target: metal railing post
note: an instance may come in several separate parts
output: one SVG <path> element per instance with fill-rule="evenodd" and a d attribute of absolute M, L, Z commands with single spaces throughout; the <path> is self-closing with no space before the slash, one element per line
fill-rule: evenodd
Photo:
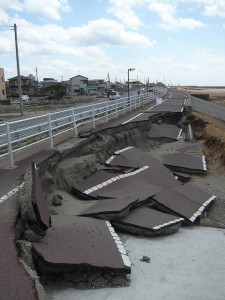
<path fill-rule="evenodd" d="M 50 148 L 53 148 L 53 141 L 52 130 L 51 119 L 51 115 L 49 112 L 48 116 L 49 128 L 49 144 Z"/>
<path fill-rule="evenodd" d="M 9 167 L 12 168 L 14 167 L 14 161 L 12 148 L 11 139 L 10 127 L 10 123 L 8 122 L 6 122 L 7 135 L 8 147 L 8 155 L 9 163 Z"/>
<path fill-rule="evenodd" d="M 95 125 L 95 114 L 94 103 L 92 106 L 92 120 L 93 128 L 97 127 Z"/>
<path fill-rule="evenodd" d="M 123 100 L 123 104 L 124 116 L 126 114 L 126 110 L 125 101 L 125 97 Z"/>
<path fill-rule="evenodd" d="M 77 125 L 76 122 L 76 118 L 75 113 L 73 108 L 73 120 L 75 133 L 76 138 L 78 135 Z"/>
<path fill-rule="evenodd" d="M 118 118 L 118 107 L 117 98 L 116 101 L 116 118 Z"/>
<path fill-rule="evenodd" d="M 108 120 L 108 100 L 106 103 L 106 120 L 108 123 L 109 118 Z"/>

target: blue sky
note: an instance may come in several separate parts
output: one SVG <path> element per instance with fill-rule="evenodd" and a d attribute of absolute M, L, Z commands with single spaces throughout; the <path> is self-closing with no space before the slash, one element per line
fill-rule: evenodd
<path fill-rule="evenodd" d="M 52 77 L 58 80 L 67 80 L 72 77 L 80 74 L 91 79 L 98 78 L 106 79 L 108 72 L 112 81 L 116 80 L 123 82 L 127 79 L 127 68 L 135 68 L 134 72 L 130 73 L 130 78 L 153 82 L 161 81 L 167 84 L 176 85 L 225 85 L 225 0 L 72 0 L 0 0 L 0 31 L 1 35 L 0 52 L 0 67 L 4 67 L 6 79 L 16 76 L 16 62 L 14 32 L 7 27 L 17 23 L 21 75 L 26 76 L 34 74 L 37 66 L 39 81 L 46 77 Z"/>

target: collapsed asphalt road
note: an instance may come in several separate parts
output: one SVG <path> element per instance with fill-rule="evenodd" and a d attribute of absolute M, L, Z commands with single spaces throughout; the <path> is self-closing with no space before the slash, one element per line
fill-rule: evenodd
<path fill-rule="evenodd" d="M 137 126 L 130 125 L 123 128 L 111 129 L 103 134 L 99 133 L 82 142 L 82 145 L 74 147 L 71 143 L 71 148 L 60 155 L 56 160 L 52 160 L 47 167 L 40 167 L 39 171 L 43 192 L 43 197 L 47 200 L 49 213 L 50 216 L 55 215 L 77 216 L 96 203 L 96 200 L 90 201 L 85 200 L 77 196 L 71 195 L 71 187 L 80 184 L 91 175 L 104 168 L 109 168 L 104 164 L 114 152 L 131 146 L 140 148 L 145 152 L 163 162 L 163 154 L 174 154 L 178 149 L 182 149 L 185 144 L 183 137 L 177 141 L 168 143 L 168 137 L 155 139 L 146 139 L 146 135 L 151 123 L 145 124 L 141 123 Z M 27 219 L 27 213 L 24 219 L 22 210 L 22 219 L 19 237 L 20 241 L 26 240 L 28 244 L 32 242 L 35 249 L 35 265 L 40 262 L 37 257 L 37 253 L 42 253 L 37 242 L 32 239 L 43 237 L 44 233 L 37 230 L 33 224 L 35 219 Z M 219 180 L 213 184 L 203 187 L 202 180 L 204 175 L 204 183 L 210 181 L 206 174 L 200 176 L 195 174 L 191 181 L 196 186 L 201 188 L 210 194 L 218 196 L 215 203 L 224 201 L 224 188 L 221 183 L 224 179 L 223 175 L 218 177 Z M 200 224 L 206 220 L 210 221 L 212 226 L 223 227 L 224 211 L 216 204 L 212 203 L 207 216 L 199 220 Z M 55 282 L 61 283 L 72 282 L 74 286 L 78 282 L 78 287 L 82 287 L 84 282 L 84 274 L 80 272 L 80 276 L 68 276 L 68 269 L 56 273 L 64 272 L 64 276 L 54 276 L 55 271 L 50 270 L 50 277 L 47 277 L 48 281 L 52 278 Z M 92 287 L 109 286 L 116 282 L 115 278 L 110 278 L 100 273 L 89 276 Z M 43 281 L 49 272 L 43 276 L 43 272 L 50 269 L 39 265 L 38 271 L 41 275 Z M 61 200 L 60 206 L 52 206 L 52 200 L 58 195 Z M 142 258 L 145 253 L 143 253 L 144 248 L 143 244 L 139 251 L 138 260 Z M 117 285 L 125 285 L 129 283 L 121 279 L 117 281 Z M 122 235 L 125 240 L 134 239 L 133 235 L 132 237 Z M 134 279 L 131 277 L 130 287 L 135 285 Z M 162 122 L 170 120 L 173 124 L 173 116 L 162 121 Z M 143 299 L 147 299 L 147 289 L 144 295 L 142 290 Z M 58 226 L 53 219 L 53 229 Z M 64 242 L 61 254 L 65 246 L 70 246 Z M 27 201 L 33 201 L 34 194 Z M 31 254 L 31 247 L 30 247 L 26 254 Z M 197 143 L 204 151 L 202 143 Z M 219 296 L 222 295 L 221 290 L 218 289 Z M 50 259 L 52 259 L 51 250 L 50 252 Z M 49 245 L 49 239 L 45 242 Z M 209 213 L 214 210 L 213 215 Z M 124 294 L 123 298 L 117 299 L 126 299 Z M 26 181 L 29 186 L 29 179 Z M 75 243 L 72 247 L 77 247 Z M 133 263 L 135 259 L 132 255 Z M 132 168 L 136 168 L 133 164 Z M 173 242 L 177 241 L 174 238 Z M 47 292 L 50 289 L 46 288 Z M 37 234 L 36 238 L 34 233 Z"/>

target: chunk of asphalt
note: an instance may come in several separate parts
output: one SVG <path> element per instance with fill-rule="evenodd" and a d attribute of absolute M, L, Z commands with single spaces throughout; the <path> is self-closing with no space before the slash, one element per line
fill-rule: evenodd
<path fill-rule="evenodd" d="M 148 132 L 147 137 L 150 138 L 168 138 L 172 140 L 179 140 L 180 137 L 182 132 L 182 129 L 175 125 L 167 124 L 152 124 L 150 129 Z"/>
<path fill-rule="evenodd" d="M 178 230 L 181 224 L 184 219 L 183 218 L 168 214 L 146 207 L 141 207 L 131 211 L 128 215 L 119 219 L 113 220 L 112 221 L 113 226 L 118 229 L 121 229 L 125 231 L 140 235 L 150 236 L 163 235 L 174 233 Z"/>
<path fill-rule="evenodd" d="M 169 174 L 162 172 L 158 171 L 154 168 L 147 166 L 145 166 L 132 172 L 120 175 L 111 174 L 111 178 L 103 182 L 99 182 L 99 184 L 95 185 L 91 184 L 98 178 L 98 172 L 97 172 L 89 178 L 85 179 L 83 183 L 83 188 L 86 187 L 86 190 L 79 191 L 85 196 L 95 198 L 124 198 L 136 196 L 139 197 L 139 193 L 142 197 L 143 194 L 148 198 L 158 193 L 162 190 L 166 188 L 178 186 L 182 184 Z M 78 186 L 76 189 L 80 188 Z M 85 183 L 88 182 L 88 184 Z"/>
<path fill-rule="evenodd" d="M 50 225 L 50 218 L 48 209 L 47 205 L 42 188 L 38 172 L 35 163 L 32 163 L 32 203 L 35 214 L 38 222 L 40 226 L 43 230 L 46 230 Z"/>
<path fill-rule="evenodd" d="M 103 218 L 109 220 L 113 218 L 117 218 L 128 213 L 131 208 L 137 203 L 138 199 L 137 197 L 128 197 L 130 198 L 110 199 L 102 199 L 100 200 L 92 206 L 86 209 L 82 212 L 81 211 L 80 216 L 89 216 Z"/>
<path fill-rule="evenodd" d="M 195 222 L 197 218 L 199 218 L 208 207 L 211 203 L 217 197 L 201 190 L 200 189 L 189 184 L 185 184 L 181 186 L 165 190 L 164 190 L 159 193 L 153 197 L 153 201 L 158 208 L 162 209 L 174 214 L 176 214 L 182 217 L 187 221 L 191 223 Z"/>
<path fill-rule="evenodd" d="M 103 220 L 85 217 L 63 216 L 52 216 L 52 227 L 48 228 L 45 236 L 39 243 L 33 243 L 33 251 L 37 268 L 40 274 L 54 274 L 66 272 L 70 272 L 84 270 L 101 270 L 117 274 L 130 274 L 131 270 L 131 262 L 118 236 L 109 222 Z"/>
<path fill-rule="evenodd" d="M 207 168 L 205 158 L 203 155 L 196 154 L 182 153 L 172 153 L 174 154 L 169 154 L 163 155 L 163 164 L 173 171 L 178 171 L 195 174 L 205 174 L 207 170 Z"/>

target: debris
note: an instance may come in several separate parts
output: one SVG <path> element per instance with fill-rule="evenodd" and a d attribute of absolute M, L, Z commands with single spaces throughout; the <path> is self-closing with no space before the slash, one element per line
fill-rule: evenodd
<path fill-rule="evenodd" d="M 163 161 L 164 165 L 171 169 L 171 170 L 176 171 L 184 172 L 194 174 L 205 174 L 207 170 L 206 160 L 204 155 L 195 154 L 183 153 L 175 153 L 171 154 L 167 154 L 163 156 Z"/>
<path fill-rule="evenodd" d="M 130 198 L 110 199 L 102 199 L 100 200 L 92 206 L 86 209 L 82 212 L 79 214 L 82 216 L 89 216 L 101 218 L 108 220 L 126 215 L 133 206 L 137 203 L 138 199 L 137 197 L 128 197 Z"/>
<path fill-rule="evenodd" d="M 200 189 L 189 184 L 186 184 L 179 187 L 176 187 L 169 189 L 163 191 L 154 196 L 153 195 L 153 200 L 156 206 L 160 209 L 171 213 L 176 214 L 184 218 L 187 222 L 192 223 L 196 221 L 208 207 L 211 203 L 211 202 L 215 200 L 216 196 L 210 194 L 204 191 L 200 190 Z"/>
<path fill-rule="evenodd" d="M 131 270 L 131 262 L 118 236 L 109 222 L 92 218 L 68 216 L 52 216 L 52 226 L 48 229 L 44 238 L 39 243 L 33 243 L 33 251 L 35 258 L 37 268 L 40 274 L 54 274 L 66 272 L 81 271 L 100 270 L 104 270 L 116 274 L 130 274 Z"/>
<path fill-rule="evenodd" d="M 163 124 L 152 124 L 150 129 L 148 132 L 147 137 L 150 138 L 166 138 L 172 140 L 170 141 L 179 140 L 180 137 L 182 133 L 182 129 L 176 126 L 177 125 Z"/>
<path fill-rule="evenodd" d="M 112 221 L 113 226 L 118 229 L 140 235 L 148 236 L 165 235 L 171 234 L 176 232 L 180 228 L 181 224 L 184 219 L 173 215 L 167 214 L 157 210 L 146 207 L 141 207 L 131 211 L 129 214 L 119 219 L 113 220 Z"/>
<path fill-rule="evenodd" d="M 62 201 L 63 199 L 61 195 L 57 194 L 53 196 L 52 205 L 57 206 L 58 206 L 62 205 Z"/>
<path fill-rule="evenodd" d="M 142 259 L 139 260 L 142 262 L 150 263 L 150 257 L 143 255 Z"/>

